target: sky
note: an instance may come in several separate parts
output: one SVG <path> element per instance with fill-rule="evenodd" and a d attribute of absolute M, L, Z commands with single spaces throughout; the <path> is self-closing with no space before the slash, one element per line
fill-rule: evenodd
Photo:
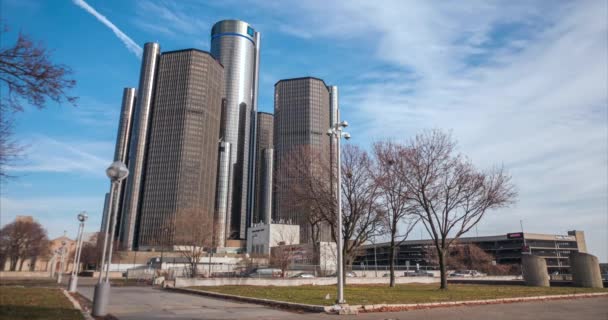
<path fill-rule="evenodd" d="M 2 38 L 2 47 L 11 44 L 20 31 L 51 48 L 53 61 L 70 66 L 78 86 L 70 93 L 80 97 L 78 106 L 50 104 L 44 111 L 31 108 L 17 115 L 16 137 L 27 146 L 25 159 L 8 169 L 18 177 L 2 184 L 0 196 L 1 224 L 9 223 L 17 215 L 32 215 L 47 228 L 51 237 L 60 236 L 65 229 L 72 238 L 77 230 L 76 214 L 85 209 L 89 214 L 86 231 L 99 230 L 104 196 L 110 185 L 104 173 L 113 156 L 123 87 L 137 87 L 143 43 L 156 40 L 164 51 L 188 48 L 209 50 L 211 25 L 221 19 L 242 19 L 262 34 L 259 97 L 260 111 L 273 112 L 274 84 L 281 79 L 314 75 L 340 88 L 341 117 L 350 122 L 351 142 L 366 147 L 382 138 L 403 142 L 425 129 L 438 128 L 451 131 L 459 143 L 459 150 L 481 168 L 504 166 L 512 176 L 519 193 L 515 206 L 490 212 L 470 235 L 490 235 L 521 231 L 520 220 L 526 232 L 561 234 L 573 229 L 585 231 L 589 251 L 608 262 L 608 1 L 387 1 L 255 1 L 241 0 L 205 1 L 68 1 L 4 0 L 0 2 L 0 17 L 12 30 Z M 418 228 L 410 238 L 427 237 Z"/>

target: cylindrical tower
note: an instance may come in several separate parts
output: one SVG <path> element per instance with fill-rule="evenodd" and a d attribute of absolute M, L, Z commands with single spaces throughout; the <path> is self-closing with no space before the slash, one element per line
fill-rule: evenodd
<path fill-rule="evenodd" d="M 114 155 L 114 161 L 122 161 L 128 168 L 129 166 L 128 160 L 129 146 L 133 117 L 134 106 L 136 98 L 136 92 L 135 88 L 124 88 L 121 108 L 121 112 Z M 120 226 L 121 212 L 121 208 L 124 198 L 124 188 L 123 184 L 119 184 L 114 190 L 113 200 L 113 206 L 116 213 L 117 224 Z"/>
<path fill-rule="evenodd" d="M 235 20 L 225 20 L 216 23 L 212 28 L 211 37 L 211 53 L 225 68 L 224 86 L 226 103 L 225 105 L 224 130 L 221 134 L 226 142 L 231 143 L 231 155 L 230 159 L 232 168 L 227 182 L 228 190 L 228 201 L 227 214 L 231 216 L 230 233 L 225 236 L 240 239 L 245 239 L 248 216 L 251 214 L 249 208 L 251 160 L 250 155 L 250 145 L 254 139 L 251 134 L 252 130 L 252 114 L 257 106 L 257 76 L 259 56 L 259 34 L 246 22 Z"/>
<path fill-rule="evenodd" d="M 143 169 L 145 164 L 145 160 L 151 116 L 152 103 L 157 69 L 160 56 L 160 47 L 158 43 L 145 43 L 144 48 L 138 90 L 138 96 L 136 101 L 132 126 L 132 131 L 129 148 L 129 177 L 127 178 L 126 189 L 122 210 L 122 225 L 120 238 L 123 247 L 128 250 L 134 249 L 134 239 L 136 239 L 136 222 L 141 201 L 141 192 L 143 188 Z"/>
<path fill-rule="evenodd" d="M 262 196 L 261 212 L 262 218 L 265 224 L 270 224 L 272 221 L 272 208 L 273 172 L 273 165 L 274 149 L 270 148 L 264 149 L 263 156 L 263 178 L 262 185 L 263 189 Z"/>
<path fill-rule="evenodd" d="M 226 234 L 230 231 L 230 216 L 227 211 L 228 205 L 228 185 L 230 174 L 231 163 L 230 159 L 231 151 L 231 143 L 221 141 L 219 145 L 218 166 L 215 213 L 214 236 L 215 245 L 217 248 L 221 248 L 225 247 Z"/>

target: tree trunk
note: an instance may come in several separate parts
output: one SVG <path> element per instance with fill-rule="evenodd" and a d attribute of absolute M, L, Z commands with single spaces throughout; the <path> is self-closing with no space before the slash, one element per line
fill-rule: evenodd
<path fill-rule="evenodd" d="M 391 240 L 389 256 L 389 260 L 390 270 L 389 268 L 390 276 L 390 282 L 389 287 L 395 287 L 395 264 L 394 260 L 395 254 L 395 237 L 394 232 L 391 236 Z"/>
<path fill-rule="evenodd" d="M 18 260 L 18 258 L 12 257 L 10 260 L 10 271 L 16 271 Z"/>
<path fill-rule="evenodd" d="M 440 270 L 441 283 L 440 288 L 445 290 L 448 289 L 447 277 L 446 266 L 446 258 L 445 256 L 446 250 L 439 250 L 438 254 Z"/>
<path fill-rule="evenodd" d="M 23 271 L 23 265 L 26 259 L 24 258 L 22 259 L 21 260 L 19 264 L 19 271 Z"/>

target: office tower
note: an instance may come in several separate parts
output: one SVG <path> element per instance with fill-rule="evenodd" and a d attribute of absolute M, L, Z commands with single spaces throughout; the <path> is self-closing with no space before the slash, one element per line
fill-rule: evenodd
<path fill-rule="evenodd" d="M 258 223 L 263 222 L 267 224 L 271 222 L 269 217 L 272 209 L 272 187 L 273 137 L 274 115 L 264 112 L 257 112 L 256 140 L 255 182 L 254 193 L 255 191 L 255 204 L 253 216 L 253 223 Z"/>
<path fill-rule="evenodd" d="M 274 220 L 285 223 L 299 224 L 301 228 L 300 237 L 301 243 L 308 243 L 312 240 L 312 231 L 307 219 L 311 214 L 311 209 L 306 209 L 300 206 L 294 206 L 294 200 L 289 187 L 302 182 L 305 178 L 301 174 L 308 174 L 316 170 L 330 167 L 330 139 L 326 133 L 330 125 L 330 90 L 321 79 L 308 77 L 282 80 L 275 84 L 274 136 L 276 179 L 278 185 L 275 194 Z M 323 241 L 329 241 L 329 231 L 325 224 L 320 232 L 321 238 L 314 240 Z M 295 162 L 299 167 L 296 173 L 293 167 Z M 327 184 L 331 183 L 328 178 Z"/>
<path fill-rule="evenodd" d="M 120 117 L 114 155 L 114 161 L 121 161 L 129 168 L 128 153 L 129 155 L 129 145 L 131 133 L 134 106 L 136 98 L 136 92 L 134 88 L 123 88 L 123 94 Z M 114 189 L 113 200 L 113 208 L 108 207 L 108 197 L 107 195 L 104 204 L 104 210 L 102 220 L 101 232 L 105 232 L 105 227 L 107 219 L 112 212 L 115 212 L 115 216 L 117 220 L 117 227 L 116 234 L 119 234 L 121 214 L 121 206 L 124 196 L 124 184 L 122 183 Z"/>
<path fill-rule="evenodd" d="M 172 228 L 174 221 L 194 210 L 203 211 L 211 222 L 214 218 L 218 149 L 217 145 L 219 136 L 223 86 L 223 67 L 207 52 L 194 49 L 189 49 L 162 53 L 158 67 L 147 155 L 143 196 L 138 221 L 138 233 L 137 246 L 139 250 L 177 245 L 174 240 L 175 234 L 181 232 Z"/>
<path fill-rule="evenodd" d="M 132 250 L 135 244 L 137 219 L 141 201 L 141 195 L 143 187 L 145 159 L 146 155 L 151 111 L 153 102 L 153 97 L 157 67 L 160 55 L 160 47 L 158 43 L 146 43 L 144 46 L 138 89 L 138 94 L 133 112 L 132 131 L 130 141 L 128 157 L 129 161 L 129 175 L 126 181 L 125 198 L 122 204 L 121 217 L 121 229 L 120 242 L 124 249 Z"/>
<path fill-rule="evenodd" d="M 211 37 L 211 53 L 224 67 L 224 93 L 225 101 L 223 113 L 223 129 L 221 133 L 222 140 L 231 144 L 230 166 L 227 181 L 218 182 L 218 184 L 227 186 L 226 204 L 220 204 L 220 207 L 226 207 L 230 231 L 227 237 L 234 239 L 245 239 L 246 231 L 253 207 L 252 185 L 254 176 L 253 172 L 253 159 L 255 151 L 253 140 L 255 136 L 255 114 L 257 110 L 260 36 L 250 25 L 242 21 L 234 20 L 225 20 L 216 23 L 212 28 Z"/>

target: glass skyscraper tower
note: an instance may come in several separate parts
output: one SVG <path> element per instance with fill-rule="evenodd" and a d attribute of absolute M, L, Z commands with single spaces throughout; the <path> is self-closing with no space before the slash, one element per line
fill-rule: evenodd
<path fill-rule="evenodd" d="M 225 223 L 226 237 L 233 239 L 244 239 L 246 235 L 246 229 L 249 225 L 254 204 L 253 187 L 255 183 L 255 175 L 253 174 L 255 154 L 255 136 L 258 88 L 260 36 L 248 23 L 236 20 L 222 20 L 213 26 L 211 34 L 211 53 L 224 67 L 224 95 L 225 99 L 222 109 L 222 129 L 220 134 L 222 143 L 229 143 L 230 147 L 228 174 L 219 176 L 217 188 L 228 192 L 218 193 L 216 208 L 223 212 L 217 212 L 216 216 L 226 216 Z"/>

